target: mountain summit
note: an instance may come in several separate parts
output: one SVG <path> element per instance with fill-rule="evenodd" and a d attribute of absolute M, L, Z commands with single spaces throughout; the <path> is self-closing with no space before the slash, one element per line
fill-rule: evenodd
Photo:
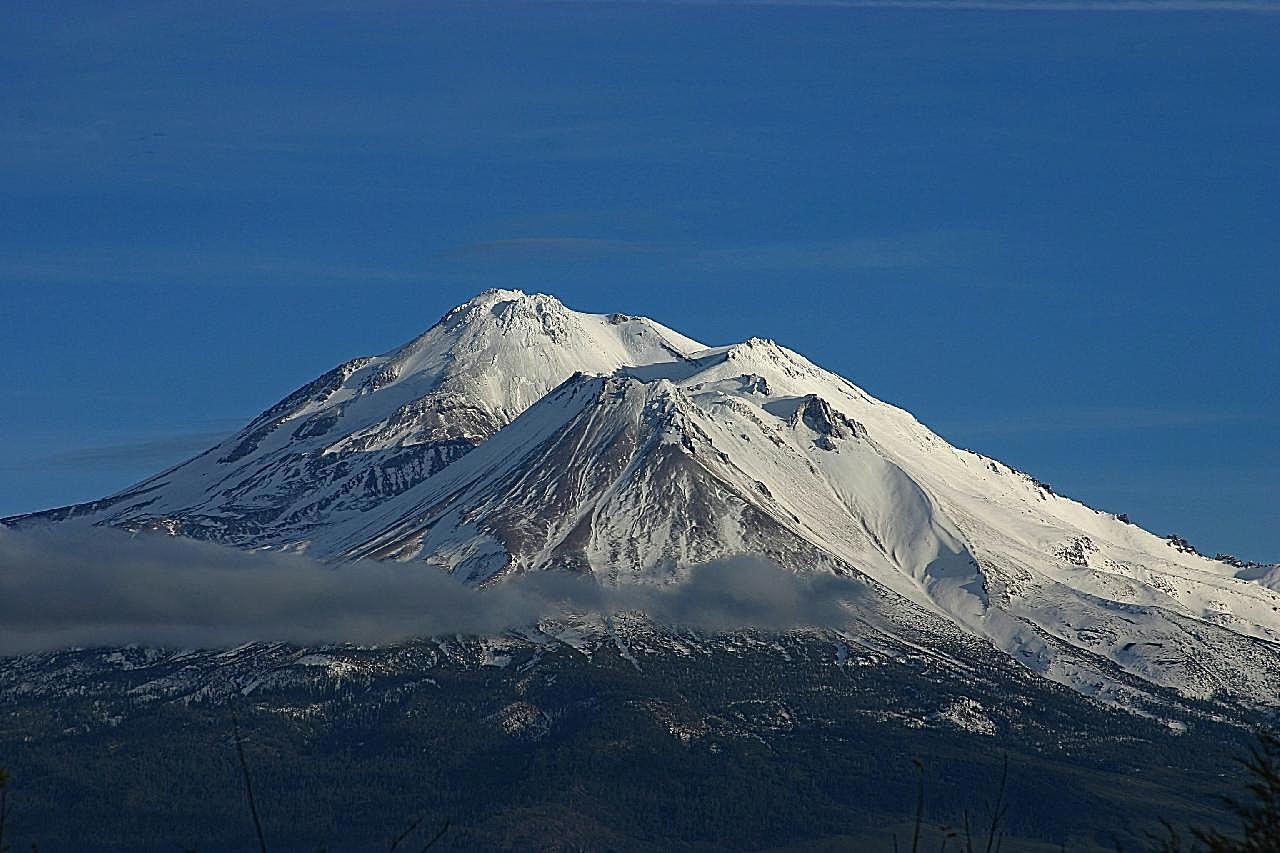
<path fill-rule="evenodd" d="M 1002 651 L 1036 672 L 1098 698 L 1125 704 L 1152 683 L 1198 697 L 1220 693 L 1271 704 L 1280 693 L 1280 598 L 1263 575 L 1200 556 L 1117 518 L 1056 494 L 1030 476 L 982 455 L 953 447 L 912 417 L 774 342 L 759 339 L 710 348 L 646 318 L 574 312 L 550 296 L 492 289 L 453 309 L 421 336 L 384 355 L 349 360 L 290 394 L 236 434 L 193 459 L 103 500 L 4 520 L 25 527 L 72 518 L 129 529 L 153 529 L 245 547 L 298 550 L 332 562 L 361 558 L 421 562 L 480 586 L 514 574 L 547 570 L 589 573 L 603 582 L 680 583 L 692 565 L 750 553 L 798 572 L 830 572 L 858 580 L 865 593 L 848 603 L 851 624 L 873 634 L 924 621 Z"/>

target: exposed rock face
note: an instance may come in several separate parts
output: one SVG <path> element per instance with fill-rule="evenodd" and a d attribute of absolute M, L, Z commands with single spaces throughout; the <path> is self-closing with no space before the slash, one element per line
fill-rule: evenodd
<path fill-rule="evenodd" d="M 814 394 L 805 395 L 793 418 L 793 422 L 802 423 L 818 435 L 817 445 L 825 450 L 835 450 L 834 439 L 851 439 L 859 436 L 859 428 L 856 422 L 835 410 L 822 398 Z"/>

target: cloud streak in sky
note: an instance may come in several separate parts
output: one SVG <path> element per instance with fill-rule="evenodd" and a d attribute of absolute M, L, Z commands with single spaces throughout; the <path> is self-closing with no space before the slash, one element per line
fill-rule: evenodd
<path fill-rule="evenodd" d="M 491 634 L 571 613 L 643 612 L 661 623 L 717 631 L 750 626 L 778 630 L 808 626 L 837 626 L 849 620 L 842 602 L 859 596 L 862 588 L 855 580 L 828 575 L 801 576 L 756 558 L 744 557 L 696 566 L 682 584 L 660 587 L 640 583 L 605 589 L 589 577 L 558 572 L 539 572 L 513 577 L 484 590 L 473 589 L 430 565 L 362 562 L 334 567 L 294 554 L 252 553 L 194 540 L 69 525 L 33 532 L 0 527 L 0 655 L 60 648 L 142 644 L 188 648 L 218 648 L 258 640 L 284 641 L 302 645 L 338 642 L 373 644 L 444 634 Z"/>
<path fill-rule="evenodd" d="M 1194 12 L 1224 12 L 1273 14 L 1280 13 L 1280 4 L 1271 0 L 569 0 L 575 2 L 590 5 L 619 2 L 636 4 L 712 6 L 878 9 L 911 9 L 933 11 L 1134 12 L 1159 13 Z"/>
<path fill-rule="evenodd" d="M 817 272 L 852 272 L 874 270 L 905 270 L 951 268 L 967 265 L 997 253 L 1002 245 L 997 234 L 971 229 L 938 229 L 913 233 L 887 236 L 862 235 L 830 240 L 786 241 L 729 247 L 706 248 L 691 254 L 687 262 L 698 269 L 730 271 Z"/>
<path fill-rule="evenodd" d="M 61 451 L 31 461 L 31 467 L 55 466 L 75 470 L 88 468 L 101 469 L 132 469 L 139 466 L 165 466 L 174 464 L 214 446 L 234 431 L 232 430 L 202 431 L 134 442 L 79 448 Z"/>
<path fill-rule="evenodd" d="M 957 433 L 967 435 L 1005 435 L 1091 431 L 1106 432 L 1132 430 L 1176 429 L 1221 426 L 1249 422 L 1248 416 L 1239 412 L 1216 410 L 1178 410 L 1141 407 L 1091 407 L 1038 412 L 1016 413 L 999 418 L 988 416 L 970 419 L 941 420 L 937 426 L 945 433 Z"/>
<path fill-rule="evenodd" d="M 496 258 L 500 259 L 592 255 L 626 254 L 651 251 L 653 247 L 647 244 L 630 240 L 569 236 L 546 236 L 542 237 L 522 237 L 498 239 L 469 243 L 449 248 L 439 253 L 438 258 Z"/>
<path fill-rule="evenodd" d="M 624 257 L 643 257 L 663 268 L 723 272 L 790 272 L 794 273 L 937 269 L 965 267 L 998 256 L 1005 250 L 1005 240 L 998 233 L 970 228 L 938 228 L 908 233 L 885 235 L 854 235 L 832 239 L 771 241 L 736 245 L 708 245 L 646 242 L 625 239 L 570 236 L 550 236 L 499 238 L 454 246 L 436 253 L 435 259 L 445 262 L 477 262 L 499 266 L 547 265 L 566 262 L 577 263 L 601 258 L 613 263 Z"/>
<path fill-rule="evenodd" d="M 70 246 L 58 249 L 0 256 L 0 282 L 15 287 L 42 285 L 121 285 L 133 283 L 187 285 L 263 285 L 318 286 L 357 283 L 412 283 L 428 279 L 429 273 L 424 269 L 414 267 L 334 262 L 298 257 L 254 257 L 232 252 L 194 250 L 180 253 L 161 249 L 143 250 L 136 247 L 95 250 Z"/>

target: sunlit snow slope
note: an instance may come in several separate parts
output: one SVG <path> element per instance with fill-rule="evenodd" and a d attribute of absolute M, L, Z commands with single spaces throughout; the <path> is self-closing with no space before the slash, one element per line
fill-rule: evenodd
<path fill-rule="evenodd" d="M 154 528 L 251 547 L 295 548 L 329 560 L 369 558 L 424 562 L 475 584 L 496 583 L 512 573 L 553 569 L 593 574 L 602 581 L 679 582 L 690 565 L 720 557 L 758 553 L 796 571 L 829 571 L 864 580 L 867 593 L 849 602 L 850 626 L 889 631 L 901 620 L 936 619 L 980 637 L 1037 672 L 1099 698 L 1120 701 L 1132 677 L 1201 697 L 1219 692 L 1269 704 L 1280 703 L 1280 600 L 1268 573 L 1211 560 L 1064 497 L 1000 462 L 951 446 L 912 417 L 777 344 L 760 340 L 711 349 L 644 318 L 572 312 L 550 296 L 491 290 L 450 312 L 424 335 L 387 355 L 349 361 L 289 396 L 237 434 L 199 457 L 105 500 L 6 521 L 24 525 L 73 517 L 128 528 Z"/>
<path fill-rule="evenodd" d="M 481 443 L 577 370 L 608 373 L 625 366 L 661 364 L 703 346 L 647 319 L 571 312 L 552 297 L 494 289 L 453 310 L 423 335 L 386 355 L 349 360 L 292 393 L 232 437 L 191 460 L 104 500 L 39 514 L 43 518 L 88 517 L 96 522 L 134 528 L 146 527 L 248 547 L 301 545 L 336 521 L 374 508 L 431 476 Z"/>

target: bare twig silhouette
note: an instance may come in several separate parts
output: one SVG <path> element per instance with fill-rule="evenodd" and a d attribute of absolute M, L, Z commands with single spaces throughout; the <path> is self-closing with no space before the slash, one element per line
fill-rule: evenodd
<path fill-rule="evenodd" d="M 911 760 L 917 769 L 918 778 L 916 812 L 913 832 L 912 853 L 918 853 L 920 835 L 923 821 L 924 801 L 924 764 L 917 757 Z"/>
<path fill-rule="evenodd" d="M 234 739 L 237 756 L 242 775 L 242 779 L 258 842 L 261 853 L 267 853 L 267 847 L 252 787 L 251 777 L 246 759 L 237 715 L 233 712 L 232 716 Z"/>
<path fill-rule="evenodd" d="M 985 849 L 985 853 L 998 853 L 1003 841 L 1004 834 L 1000 827 L 1007 813 L 1008 805 L 1006 799 L 1009 761 L 1007 752 L 1003 757 L 1002 771 L 994 803 L 990 805 L 990 821 Z M 968 853 L 975 853 L 971 849 Z"/>
<path fill-rule="evenodd" d="M 9 776 L 6 769 L 0 767 L 0 853 L 4 853 L 8 848 L 5 844 L 4 839 L 8 805 L 7 800 Z"/>
<path fill-rule="evenodd" d="M 415 832 L 418 827 L 422 822 L 422 818 L 415 818 L 404 831 L 393 838 L 388 849 L 388 853 L 393 853 L 399 846 L 404 841 Z"/>
<path fill-rule="evenodd" d="M 1217 829 L 1191 826 L 1189 841 L 1167 821 L 1162 821 L 1164 835 L 1149 835 L 1155 853 L 1273 853 L 1280 850 L 1280 735 L 1267 729 L 1257 732 L 1257 744 L 1250 748 L 1248 756 L 1236 760 L 1246 771 L 1249 780 L 1245 786 L 1249 799 L 1222 797 L 1226 809 L 1238 819 L 1240 826 L 1239 835 L 1229 835 Z"/>
<path fill-rule="evenodd" d="M 437 833 L 420 849 L 424 853 L 435 845 L 444 835 L 450 827 L 450 822 L 447 818 Z"/>

